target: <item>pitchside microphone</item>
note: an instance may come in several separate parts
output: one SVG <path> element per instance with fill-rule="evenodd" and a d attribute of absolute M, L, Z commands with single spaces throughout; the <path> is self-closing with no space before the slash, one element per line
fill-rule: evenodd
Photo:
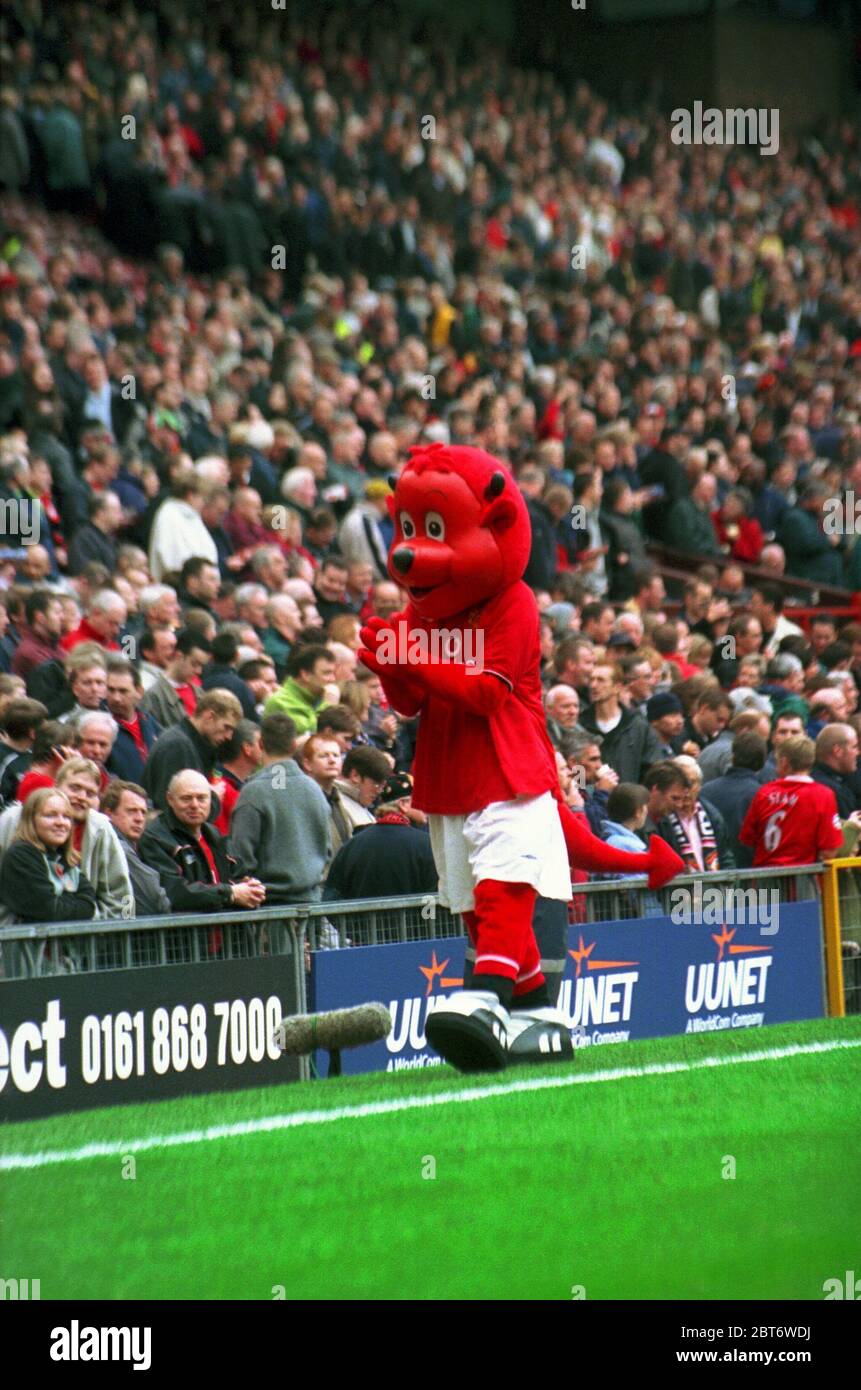
<path fill-rule="evenodd" d="M 275 1034 L 275 1040 L 282 1051 L 291 1055 L 309 1054 L 320 1048 L 327 1050 L 331 1056 L 327 1076 L 341 1075 L 340 1049 L 370 1044 L 384 1039 L 391 1032 L 392 1020 L 388 1009 L 378 1001 L 350 1008 L 311 1015 L 293 1016 L 283 1019 Z"/>

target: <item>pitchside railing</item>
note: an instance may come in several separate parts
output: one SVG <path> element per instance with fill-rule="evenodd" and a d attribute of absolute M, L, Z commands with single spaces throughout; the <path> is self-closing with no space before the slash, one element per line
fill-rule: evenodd
<path fill-rule="evenodd" d="M 60 924 L 6 926 L 0 929 L 0 981 L 89 972 L 280 956 L 292 958 L 301 1008 L 307 1000 L 306 977 L 312 951 L 463 936 L 463 921 L 440 906 L 433 894 L 347 902 L 310 903 L 256 911 Z M 650 891 L 644 877 L 619 880 L 597 880 L 575 885 L 570 917 L 577 924 L 655 917 L 720 910 L 719 894 L 739 912 L 769 914 L 779 904 L 820 898 L 823 909 L 823 968 L 830 1014 L 861 1011 L 861 917 L 861 859 L 841 861 L 825 871 L 820 864 L 792 869 L 732 870 L 679 877 L 658 893 Z M 841 932 L 841 913 L 847 920 Z"/>

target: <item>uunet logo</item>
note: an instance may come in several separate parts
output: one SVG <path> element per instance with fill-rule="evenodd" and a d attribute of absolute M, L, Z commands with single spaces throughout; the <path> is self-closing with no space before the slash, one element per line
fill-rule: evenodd
<path fill-rule="evenodd" d="M 427 1047 L 425 1028 L 428 1016 L 445 996 L 444 991 L 462 987 L 462 977 L 447 974 L 450 958 L 439 961 L 434 949 L 429 964 L 418 967 L 419 973 L 424 976 L 425 986 L 423 994 L 391 1001 L 389 1007 L 392 1019 L 392 1028 L 386 1042 L 388 1052 L 401 1061 L 401 1065 L 423 1066 L 437 1063 L 442 1059 L 426 1056 L 409 1063 L 399 1055 L 410 1050 L 420 1054 Z M 388 1069 L 400 1069 L 397 1062 L 390 1061 Z"/>
<path fill-rule="evenodd" d="M 639 961 L 600 958 L 593 955 L 597 940 L 587 945 L 580 933 L 578 947 L 567 952 L 576 965 L 574 978 L 562 981 L 558 1004 L 577 1046 L 585 1046 L 594 1043 L 628 1040 L 630 1030 L 619 1026 L 630 1023 L 635 986 L 639 979 Z M 616 1031 L 607 1033 L 599 1030 L 610 1025 L 617 1025 Z M 587 1032 L 589 1028 L 595 1029 L 590 1036 Z"/>

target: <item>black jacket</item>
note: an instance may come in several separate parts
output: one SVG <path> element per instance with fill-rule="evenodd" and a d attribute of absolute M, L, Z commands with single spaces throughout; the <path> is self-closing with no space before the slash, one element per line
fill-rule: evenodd
<path fill-rule="evenodd" d="M 816 761 L 811 770 L 811 775 L 814 781 L 829 788 L 834 792 L 837 802 L 838 813 L 842 819 L 847 819 L 854 810 L 858 809 L 853 787 L 849 783 L 842 775 L 821 762 Z"/>
<path fill-rule="evenodd" d="M 531 542 L 529 559 L 523 579 L 531 588 L 548 589 L 557 571 L 557 537 L 556 526 L 550 512 L 539 499 L 531 499 L 526 502 L 531 528 Z"/>
<path fill-rule="evenodd" d="M 607 733 L 602 732 L 596 722 L 594 706 L 590 706 L 581 713 L 579 724 L 591 735 L 598 735 L 602 740 L 601 750 L 603 759 L 618 775 L 621 782 L 640 783 L 647 768 L 653 763 L 662 760 L 660 741 L 652 728 L 643 717 L 623 708 L 620 721 L 613 730 Z"/>
<path fill-rule="evenodd" d="M 91 920 L 96 914 L 96 898 L 94 888 L 81 870 L 77 890 L 54 893 L 45 862 L 45 855 L 33 845 L 22 841 L 14 841 L 4 855 L 0 867 L 0 899 L 19 921 L 39 923 Z"/>
<path fill-rule="evenodd" d="M 170 810 L 165 810 L 145 829 L 138 846 L 141 859 L 157 872 L 172 907 L 175 912 L 204 912 L 230 909 L 232 892 L 230 881 L 235 864 L 227 852 L 227 840 L 209 822 L 202 827 L 202 834 L 211 850 L 220 882 L 213 883 L 209 865 L 200 844 Z"/>
<path fill-rule="evenodd" d="M 257 722 L 256 705 L 253 693 L 247 684 L 231 666 L 212 664 L 205 671 L 202 678 L 202 685 L 204 692 L 217 688 L 227 690 L 238 698 L 242 707 L 243 717 Z"/>
<path fill-rule="evenodd" d="M 145 764 L 131 734 L 125 729 L 120 727 L 110 756 L 105 765 L 108 773 L 119 778 L 140 784 L 145 774 Z M 150 715 L 140 711 L 139 717 L 142 737 L 147 749 L 151 750 L 162 731 L 161 725 Z"/>
<path fill-rule="evenodd" d="M 437 892 L 438 878 L 428 833 L 420 828 L 393 823 L 360 825 L 335 856 L 324 886 L 323 900 L 374 898 Z"/>
<path fill-rule="evenodd" d="M 153 744 L 143 775 L 142 784 L 155 806 L 162 810 L 167 809 L 166 794 L 171 779 L 177 772 L 188 769 L 198 771 L 211 781 L 215 766 L 218 750 L 200 735 L 187 715 L 176 725 L 164 731 Z M 217 798 L 213 797 L 213 808 L 210 819 L 217 817 L 220 809 L 214 809 Z"/>
<path fill-rule="evenodd" d="M 104 564 L 112 574 L 116 566 L 116 544 L 91 522 L 85 522 L 75 532 L 70 542 L 68 553 L 69 561 L 68 566 L 70 575 L 79 575 L 88 563 L 95 561 Z"/>
<path fill-rule="evenodd" d="M 749 769 L 730 767 L 727 773 L 707 783 L 700 798 L 711 819 L 717 835 L 718 828 L 715 810 L 724 823 L 724 835 L 733 852 L 738 867 L 751 867 L 753 860 L 753 852 L 738 842 L 739 832 L 754 796 L 761 786 L 758 773 Z M 723 850 L 719 847 L 722 867 L 726 867 Z"/>

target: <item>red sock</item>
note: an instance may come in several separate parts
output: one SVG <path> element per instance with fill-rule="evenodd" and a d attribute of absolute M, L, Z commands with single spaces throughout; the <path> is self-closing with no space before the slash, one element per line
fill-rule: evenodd
<path fill-rule="evenodd" d="M 529 884 L 484 879 L 475 888 L 475 909 L 476 951 L 475 976 L 495 976 L 517 981 L 524 969 L 524 962 L 529 958 L 531 969 L 539 958 L 532 927 L 536 890 Z"/>

